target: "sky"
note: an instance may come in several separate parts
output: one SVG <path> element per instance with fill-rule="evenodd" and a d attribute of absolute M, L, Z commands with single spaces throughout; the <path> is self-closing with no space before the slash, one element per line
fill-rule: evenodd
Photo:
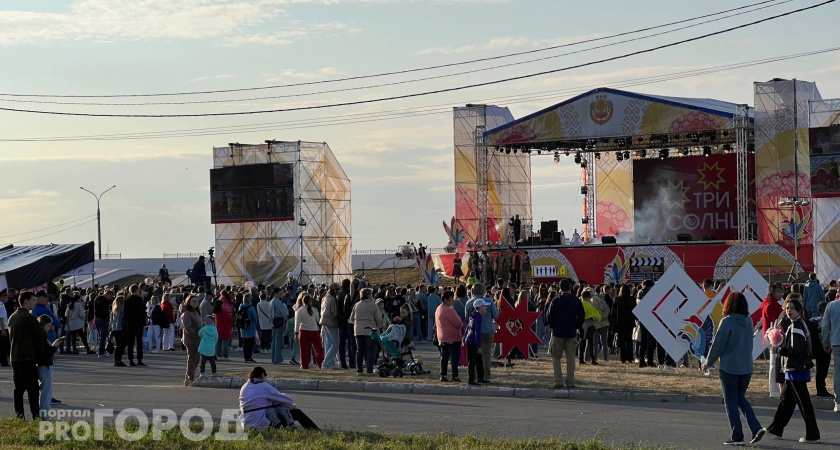
<path fill-rule="evenodd" d="M 0 3 L 0 108 L 115 114 L 183 114 L 243 112 L 330 104 L 418 93 L 554 70 L 693 37 L 815 4 L 820 1 L 778 0 L 763 3 L 766 8 L 694 27 L 597 49 L 591 47 L 618 42 L 618 37 L 532 54 L 432 70 L 341 82 L 214 94 L 141 97 L 73 98 L 48 96 L 150 94 L 239 89 L 324 81 L 461 62 L 573 43 L 722 11 L 755 2 L 598 1 L 536 0 L 257 0 L 84 0 L 40 2 L 5 0 Z M 838 2 L 818 8 L 702 40 L 602 64 L 459 91 L 361 105 L 265 114 L 186 118 L 134 118 L 62 116 L 0 111 L 0 246 L 96 241 L 96 200 L 79 186 L 98 193 L 117 185 L 101 199 L 103 251 L 129 257 L 161 257 L 165 253 L 201 252 L 214 245 L 209 203 L 209 170 L 212 166 L 212 148 L 235 142 L 257 144 L 269 139 L 327 142 L 352 182 L 352 233 L 354 249 L 392 249 L 406 240 L 441 248 L 447 239 L 442 223 L 454 215 L 452 107 L 474 102 L 507 106 L 516 119 L 599 86 L 615 87 L 629 80 L 829 48 L 840 42 Z M 753 105 L 752 83 L 778 77 L 815 81 L 824 98 L 840 98 L 840 51 L 791 60 L 624 88 L 633 92 L 689 97 L 706 97 Z M 581 214 L 580 170 L 569 157 L 554 165 L 550 156 L 532 158 L 533 221 L 560 219 L 561 229 L 578 228 Z M 673 26 L 623 37 L 642 37 L 677 28 Z M 179 105 L 140 105 L 136 104 L 189 101 L 206 103 Z M 550 56 L 546 60 L 498 68 L 503 64 Z M 181 136 L 165 136 L 162 131 L 193 130 Z M 129 103 L 125 105 L 57 104 L 53 103 Z M 454 73 L 476 69 L 488 69 L 458 76 Z M 48 97 L 22 97 L 9 94 L 36 94 Z"/>

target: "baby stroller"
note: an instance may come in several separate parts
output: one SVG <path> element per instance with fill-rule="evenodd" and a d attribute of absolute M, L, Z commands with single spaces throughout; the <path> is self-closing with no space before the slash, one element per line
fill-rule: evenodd
<path fill-rule="evenodd" d="M 413 356 L 410 345 L 401 346 L 400 343 L 409 343 L 405 339 L 405 326 L 400 324 L 393 324 L 381 335 L 374 330 L 372 333 L 372 339 L 382 348 L 383 354 L 383 363 L 378 366 L 377 369 L 379 376 L 384 378 L 390 376 L 402 378 L 406 374 L 417 375 L 426 373 L 422 368 L 422 362 Z"/>

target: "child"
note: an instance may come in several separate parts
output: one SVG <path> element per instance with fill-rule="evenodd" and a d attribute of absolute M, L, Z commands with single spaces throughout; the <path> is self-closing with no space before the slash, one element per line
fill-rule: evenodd
<path fill-rule="evenodd" d="M 51 343 L 47 340 L 39 344 L 41 347 L 38 353 L 38 372 L 40 380 L 40 413 L 42 418 L 46 419 L 50 413 L 52 396 L 53 363 L 54 355 L 64 338 L 60 337 Z M 44 329 L 48 333 L 54 329 L 52 318 L 45 314 L 38 317 L 38 322 Z"/>
<path fill-rule="evenodd" d="M 480 352 L 481 346 L 481 338 L 482 316 L 486 311 L 489 304 L 486 300 L 479 298 L 474 303 L 474 309 L 469 318 L 466 333 L 463 342 L 466 347 L 468 372 L 468 385 L 473 386 L 480 386 L 479 382 L 485 382 L 482 356 Z"/>
<path fill-rule="evenodd" d="M 205 326 L 200 329 L 198 333 L 200 340 L 198 351 L 201 356 L 200 372 L 200 376 L 204 376 L 206 364 L 209 361 L 211 365 L 212 377 L 217 376 L 216 369 L 216 344 L 218 340 L 218 331 L 215 325 L 215 318 L 211 314 L 204 317 Z"/>

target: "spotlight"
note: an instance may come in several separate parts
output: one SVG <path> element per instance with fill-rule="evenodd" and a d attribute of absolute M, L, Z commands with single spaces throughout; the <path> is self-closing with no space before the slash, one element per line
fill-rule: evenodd
<path fill-rule="evenodd" d="M 506 149 L 505 147 L 505 154 L 510 154 L 511 152 L 511 148 L 507 147 Z"/>
<path fill-rule="evenodd" d="M 636 154 L 641 158 L 645 158 L 646 156 L 646 150 L 643 149 L 636 152 Z M 655 150 L 653 150 L 651 151 L 655 153 Z"/>
<path fill-rule="evenodd" d="M 588 193 L 588 186 L 585 185 L 580 187 L 580 191 L 581 195 L 587 195 Z"/>
<path fill-rule="evenodd" d="M 697 146 L 694 146 L 693 149 L 695 152 L 699 152 L 700 150 L 701 149 Z"/>
<path fill-rule="evenodd" d="M 680 156 L 681 157 L 686 155 L 687 150 L 683 149 L 678 149 L 677 152 L 678 156 Z"/>
<path fill-rule="evenodd" d="M 587 216 L 582 216 L 581 221 L 584 225 L 589 223 L 589 217 Z"/>
<path fill-rule="evenodd" d="M 708 146 L 703 146 L 703 155 L 704 157 L 711 156 L 712 152 L 712 148 Z"/>
<path fill-rule="evenodd" d="M 713 150 L 717 151 L 719 147 L 717 146 L 719 145 L 713 145 Z"/>
<path fill-rule="evenodd" d="M 542 150 L 537 150 L 537 154 L 540 155 L 541 155 Z"/>
<path fill-rule="evenodd" d="M 662 160 L 668 158 L 669 154 L 669 150 L 667 149 L 662 149 L 659 154 L 659 158 Z"/>
<path fill-rule="evenodd" d="M 604 155 L 605 157 L 609 157 L 610 156 L 610 152 L 605 152 Z"/>
<path fill-rule="evenodd" d="M 515 154 L 517 153 L 517 149 L 515 146 L 513 149 L 513 153 Z M 524 151 L 523 152 L 524 154 Z"/>
<path fill-rule="evenodd" d="M 629 160 L 630 158 L 630 152 L 628 151 L 624 151 L 623 158 Z"/>
<path fill-rule="evenodd" d="M 700 138 L 699 134 L 695 133 L 690 133 L 689 135 L 688 133 L 688 138 L 693 142 L 698 142 Z"/>
<path fill-rule="evenodd" d="M 554 159 L 554 163 L 556 164 L 560 162 L 558 161 L 560 161 L 558 157 L 555 156 Z"/>
<path fill-rule="evenodd" d="M 723 147 L 723 151 L 725 154 L 729 154 L 731 151 L 731 145 L 729 144 L 725 144 Z"/>
<path fill-rule="evenodd" d="M 623 154 L 620 152 L 616 152 L 616 160 L 619 162 L 623 161 Z"/>
<path fill-rule="evenodd" d="M 574 160 L 575 164 L 576 164 L 580 165 L 582 160 L 581 155 L 579 152 L 575 154 Z"/>
<path fill-rule="evenodd" d="M 595 152 L 594 154 L 594 158 L 596 161 L 600 161 L 601 156 L 599 152 Z"/>
<path fill-rule="evenodd" d="M 750 153 L 754 154 L 755 152 L 755 144 L 753 143 L 751 143 L 747 145 L 747 149 L 748 153 Z"/>
<path fill-rule="evenodd" d="M 564 153 L 565 156 L 569 156 L 570 153 L 567 149 Z"/>
<path fill-rule="evenodd" d="M 651 157 L 652 156 L 656 156 L 656 152 L 657 153 L 655 149 L 654 149 L 650 150 Z"/>

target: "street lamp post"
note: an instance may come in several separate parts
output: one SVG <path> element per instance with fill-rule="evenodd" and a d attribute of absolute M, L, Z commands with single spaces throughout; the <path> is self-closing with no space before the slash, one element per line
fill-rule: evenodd
<path fill-rule="evenodd" d="M 304 255 L 304 245 L 303 238 L 304 228 L 306 227 L 307 223 L 305 219 L 301 218 L 298 223 L 298 225 L 300 228 L 300 269 L 298 275 L 298 280 L 299 284 L 303 282 L 304 264 L 305 260 Z"/>
<path fill-rule="evenodd" d="M 104 191 L 98 195 L 91 191 L 82 187 L 79 188 L 93 195 L 97 202 L 97 221 L 98 243 L 98 253 L 100 261 L 102 258 L 101 230 L 100 200 L 103 195 L 112 189 L 116 187 L 116 184 Z"/>

